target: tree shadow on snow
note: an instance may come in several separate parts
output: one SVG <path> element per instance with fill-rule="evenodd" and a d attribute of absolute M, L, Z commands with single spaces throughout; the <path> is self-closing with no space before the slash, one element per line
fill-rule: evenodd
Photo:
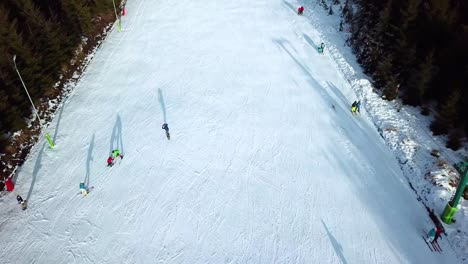
<path fill-rule="evenodd" d="M 33 189 L 36 182 L 38 172 L 39 172 L 42 166 L 41 161 L 42 163 L 42 158 L 44 150 L 46 143 L 43 143 L 43 144 L 39 152 L 32 174 L 32 179 L 30 187 L 27 195 L 26 200 L 29 201 L 32 194 Z"/>
<path fill-rule="evenodd" d="M 122 132 L 122 124 L 121 119 L 119 114 L 117 114 L 116 122 L 115 123 L 113 128 L 112 135 L 110 141 L 110 149 L 109 153 L 116 149 L 120 150 L 120 153 L 124 153 L 123 139 Z"/>
<path fill-rule="evenodd" d="M 167 123 L 166 109 L 164 99 L 162 92 L 162 90 L 158 88 L 158 94 L 159 100 L 163 113 L 164 123 Z"/>
<path fill-rule="evenodd" d="M 322 225 L 323 225 L 329 239 L 336 253 L 340 259 L 343 264 L 347 264 L 347 262 L 344 256 L 343 252 L 343 248 L 330 231 L 322 219 L 321 218 Z"/>
<path fill-rule="evenodd" d="M 89 146 L 87 159 L 86 164 L 86 172 L 85 176 L 84 181 L 83 181 L 86 187 L 89 187 L 90 177 L 90 165 L 93 160 L 92 151 L 93 153 L 95 135 L 94 133 L 93 135 Z"/>
<path fill-rule="evenodd" d="M 421 262 L 425 256 L 417 250 L 411 249 L 415 246 L 413 242 L 419 238 L 419 232 L 426 213 L 424 208 L 420 206 L 419 217 L 415 209 L 418 205 L 414 194 L 410 191 L 407 181 L 403 178 L 396 159 L 385 144 L 374 126 L 369 123 L 359 119 L 364 117 L 353 117 L 349 109 L 349 102 L 335 85 L 329 82 L 330 89 L 324 89 L 314 77 L 308 67 L 292 54 L 293 47 L 286 39 L 273 39 L 280 49 L 286 53 L 302 72 L 313 89 L 318 89 L 319 93 L 327 103 L 331 103 L 334 110 L 336 105 L 342 106 L 347 114 L 341 115 L 336 111 L 336 118 L 332 118 L 332 124 L 340 135 L 340 142 L 330 142 L 328 147 L 322 151 L 322 155 L 333 165 L 345 172 L 344 176 L 348 178 L 355 196 L 365 204 L 371 217 L 382 231 L 388 246 L 393 251 L 407 262 L 414 263 Z M 414 206 L 400 206 L 408 204 L 408 200 L 414 202 Z M 337 95 L 334 99 L 328 90 Z M 401 237 L 411 237 L 412 239 L 402 240 Z M 422 240 L 419 247 L 424 248 Z M 414 217 L 401 218 L 406 215 Z"/>

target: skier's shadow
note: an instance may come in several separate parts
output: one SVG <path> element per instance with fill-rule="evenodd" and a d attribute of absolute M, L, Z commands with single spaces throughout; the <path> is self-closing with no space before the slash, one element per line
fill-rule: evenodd
<path fill-rule="evenodd" d="M 344 106 L 345 104 L 346 108 L 351 110 L 351 104 L 348 100 L 343 94 L 340 90 L 340 89 L 335 86 L 332 82 L 328 81 L 327 82 L 327 83 L 330 89 L 336 96 L 336 97 L 340 99 Z"/>
<path fill-rule="evenodd" d="M 36 183 L 37 175 L 40 170 L 42 166 L 42 164 L 41 163 L 44 150 L 46 144 L 45 142 L 39 152 L 34 168 L 32 174 L 32 179 L 30 187 L 27 195 L 26 200 L 29 201 L 35 184 Z"/>
<path fill-rule="evenodd" d="M 86 174 L 84 180 L 85 187 L 89 187 L 90 177 L 90 164 L 93 160 L 92 152 L 94 147 L 94 142 L 95 134 L 93 134 L 89 147 L 88 151 L 88 155 L 86 163 Z"/>
<path fill-rule="evenodd" d="M 340 259 L 343 264 L 347 264 L 347 262 L 343 254 L 343 248 L 333 235 L 331 233 L 322 219 L 321 218 L 322 225 L 323 225 L 329 239 L 336 253 Z"/>
<path fill-rule="evenodd" d="M 116 149 L 120 150 L 120 153 L 124 153 L 123 139 L 122 132 L 122 124 L 121 119 L 119 114 L 117 114 L 117 118 L 115 123 L 113 129 L 110 141 L 110 149 L 109 153 Z"/>
<path fill-rule="evenodd" d="M 162 109 L 163 115 L 164 123 L 167 123 L 166 109 L 164 99 L 162 92 L 162 90 L 158 88 L 158 95 L 160 104 Z"/>
<path fill-rule="evenodd" d="M 60 124 L 65 107 L 66 101 L 64 101 L 61 107 L 60 112 L 58 117 L 56 126 L 54 134 L 52 140 L 54 144 L 56 144 L 56 140 L 58 133 L 60 125 Z"/>
<path fill-rule="evenodd" d="M 306 41 L 311 46 L 315 49 L 317 49 L 318 45 L 315 43 L 314 42 L 310 37 L 303 33 L 303 37 Z"/>
<path fill-rule="evenodd" d="M 292 6 L 292 4 L 286 1 L 283 1 L 283 5 L 284 4 L 287 6 L 295 13 L 297 12 L 295 8 Z"/>

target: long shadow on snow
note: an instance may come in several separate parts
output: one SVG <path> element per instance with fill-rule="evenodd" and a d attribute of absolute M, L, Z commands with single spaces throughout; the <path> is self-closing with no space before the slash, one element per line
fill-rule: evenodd
<path fill-rule="evenodd" d="M 110 149 L 109 153 L 116 149 L 120 150 L 120 153 L 124 153 L 123 141 L 122 130 L 122 126 L 121 119 L 119 114 L 117 114 L 116 122 L 115 123 L 113 128 L 112 135 L 110 141 Z"/>
<path fill-rule="evenodd" d="M 346 110 L 344 115 L 336 115 L 342 117 L 331 120 L 347 142 L 342 142 L 345 148 L 354 148 L 355 157 L 342 152 L 342 148 L 336 146 L 335 142 L 330 142 L 330 147 L 323 150 L 323 154 L 330 162 L 349 172 L 348 177 L 356 195 L 368 208 L 384 236 L 389 247 L 394 251 L 396 256 L 405 257 L 409 263 L 418 263 L 426 256 L 416 254 L 423 251 L 414 251 L 414 244 L 401 238 L 411 234 L 415 235 L 414 240 L 419 238 L 419 231 L 422 223 L 414 218 L 408 217 L 409 220 L 415 219 L 409 227 L 405 225 L 401 227 L 395 219 L 402 219 L 402 216 L 415 216 L 414 206 L 395 206 L 399 205 L 405 205 L 411 200 L 417 205 L 416 199 L 406 183 L 401 177 L 401 172 L 394 156 L 386 146 L 373 126 L 366 124 L 359 127 L 359 120 Z M 337 103 L 319 83 L 314 78 L 307 67 L 296 58 L 284 44 L 291 45 L 286 39 L 272 39 L 292 59 L 305 75 L 312 88 L 321 89 L 320 93 L 325 100 L 333 105 Z M 373 136 L 379 144 L 369 144 Z M 424 242 L 420 242 L 421 249 L 425 250 Z M 392 160 L 383 164 L 382 160 Z M 401 190 L 396 193 L 388 190 Z M 364 164 L 359 167 L 355 164 Z M 422 207 L 421 212 L 425 214 Z"/>
<path fill-rule="evenodd" d="M 93 153 L 94 144 L 95 134 L 93 134 L 89 147 L 88 151 L 88 155 L 86 163 L 86 173 L 84 181 L 83 181 L 86 187 L 89 187 L 90 179 L 90 164 L 93 160 L 92 151 Z"/>
<path fill-rule="evenodd" d="M 42 166 L 41 161 L 42 163 L 42 157 L 46 143 L 43 143 L 43 144 L 39 152 L 32 174 L 32 179 L 31 183 L 26 199 L 29 202 L 35 183 L 36 183 L 37 175 Z"/>
<path fill-rule="evenodd" d="M 343 252 L 343 248 L 330 231 L 322 219 L 321 218 L 322 225 L 323 225 L 329 239 L 336 253 L 340 259 L 343 264 L 347 264 L 346 258 L 344 256 Z"/>
<path fill-rule="evenodd" d="M 297 12 L 296 8 L 293 7 L 291 3 L 288 2 L 283 0 L 283 4 L 284 4 L 290 8 L 296 15 L 297 13 Z"/>
<path fill-rule="evenodd" d="M 54 144 L 56 144 L 56 140 L 58 133 L 60 125 L 60 124 L 64 110 L 66 102 L 66 100 L 65 99 L 61 107 L 57 121 L 56 127 L 55 130 L 53 137 L 53 139 L 52 139 Z"/>
<path fill-rule="evenodd" d="M 342 105 L 344 105 L 347 110 L 351 111 L 351 105 L 352 105 L 351 101 L 347 99 L 339 89 L 335 86 L 333 82 L 329 81 L 327 81 L 327 84 L 330 89 L 335 95 L 335 96 L 341 100 Z"/>
<path fill-rule="evenodd" d="M 159 100 L 163 113 L 164 123 L 167 123 L 166 109 L 164 99 L 162 92 L 160 88 L 158 88 L 158 94 Z"/>
<path fill-rule="evenodd" d="M 317 50 L 318 45 L 316 44 L 315 43 L 310 37 L 303 33 L 303 37 L 309 44 L 311 46 L 315 49 L 313 50 Z"/>

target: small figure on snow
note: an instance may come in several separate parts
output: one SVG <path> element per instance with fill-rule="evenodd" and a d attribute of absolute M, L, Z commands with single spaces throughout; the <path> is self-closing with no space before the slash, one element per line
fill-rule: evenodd
<path fill-rule="evenodd" d="M 170 140 L 170 139 L 169 129 L 167 123 L 165 123 L 162 125 L 162 129 L 164 129 L 168 140 Z"/>
<path fill-rule="evenodd" d="M 339 27 L 339 31 L 343 31 L 343 21 L 340 21 Z"/>
<path fill-rule="evenodd" d="M 119 158 L 123 159 L 123 155 L 119 153 L 121 152 L 117 149 L 112 151 L 111 156 L 108 157 L 107 161 L 108 165 L 107 166 L 111 167 L 114 165 L 114 161 L 117 157 L 121 157 Z"/>
<path fill-rule="evenodd" d="M 112 158 L 114 159 L 118 157 L 121 157 L 119 158 L 123 159 L 123 156 L 118 149 L 114 150 L 112 152 Z"/>
<path fill-rule="evenodd" d="M 441 236 L 441 234 L 442 230 L 440 226 L 437 226 L 435 230 L 435 234 L 434 239 L 430 242 L 432 243 L 436 243 L 437 241 Z"/>
<path fill-rule="evenodd" d="M 356 114 L 357 108 L 357 101 L 354 101 L 352 105 L 351 106 L 351 110 L 352 114 Z"/>
<path fill-rule="evenodd" d="M 108 167 L 112 167 L 113 166 L 113 162 L 114 160 L 112 156 L 109 156 L 107 160 Z"/>
<path fill-rule="evenodd" d="M 304 10 L 304 7 L 302 6 L 300 6 L 297 11 L 298 15 L 302 15 Z"/>
<path fill-rule="evenodd" d="M 84 182 L 81 182 L 79 186 L 80 188 L 81 194 L 85 196 L 87 196 L 88 192 L 87 190 Z"/>
<path fill-rule="evenodd" d="M 24 201 L 20 195 L 17 195 L 17 200 L 20 205 L 21 203 L 22 210 L 25 210 L 27 206 L 26 201 L 25 199 Z"/>
<path fill-rule="evenodd" d="M 16 195 L 18 196 L 16 197 L 18 202 L 18 204 L 22 204 L 23 202 L 23 200 L 21 196 L 20 195 Z"/>
<path fill-rule="evenodd" d="M 359 101 L 357 101 L 356 106 L 356 110 L 359 114 L 360 112 L 360 108 L 361 104 L 360 99 Z"/>
<path fill-rule="evenodd" d="M 320 46 L 318 47 L 317 48 L 319 54 L 323 54 L 324 52 L 324 48 L 325 46 L 323 42 L 322 42 Z"/>

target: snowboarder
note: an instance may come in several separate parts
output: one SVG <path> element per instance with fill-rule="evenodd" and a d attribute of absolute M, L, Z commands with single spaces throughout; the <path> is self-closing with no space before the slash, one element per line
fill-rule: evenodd
<path fill-rule="evenodd" d="M 300 6 L 297 11 L 298 15 L 302 15 L 304 10 L 304 7 L 302 6 Z"/>
<path fill-rule="evenodd" d="M 162 129 L 164 129 L 167 137 L 169 141 L 170 139 L 169 129 L 167 123 L 165 123 L 162 125 Z"/>
<path fill-rule="evenodd" d="M 358 102 L 354 101 L 351 107 L 351 110 L 352 114 L 356 114 L 357 108 L 357 103 Z"/>
<path fill-rule="evenodd" d="M 83 196 L 87 196 L 88 192 L 85 186 L 85 183 L 83 182 L 81 182 L 79 186 L 80 188 L 81 193 Z"/>
<path fill-rule="evenodd" d="M 20 205 L 21 203 L 22 210 L 25 210 L 27 206 L 26 200 L 23 200 L 21 196 L 19 195 L 17 195 L 17 200 Z"/>
<path fill-rule="evenodd" d="M 112 156 L 109 156 L 107 160 L 108 167 L 112 167 L 113 166 L 113 162 L 114 160 Z"/>
<path fill-rule="evenodd" d="M 432 243 L 436 243 L 438 239 L 439 237 L 440 239 L 440 235 L 442 231 L 442 230 L 438 225 L 435 230 L 435 235 L 432 241 L 430 242 Z"/>

